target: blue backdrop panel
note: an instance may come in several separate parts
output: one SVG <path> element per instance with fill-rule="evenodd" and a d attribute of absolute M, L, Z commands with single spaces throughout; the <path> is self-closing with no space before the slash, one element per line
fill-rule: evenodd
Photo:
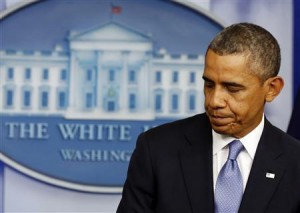
<path fill-rule="evenodd" d="M 4 165 L 0 160 L 0 213 L 2 213 L 4 208 L 4 184 L 3 179 L 4 173 L 3 175 L 4 171 Z"/>
<path fill-rule="evenodd" d="M 300 57 L 300 1 L 296 0 L 294 0 L 294 97 L 296 97 L 297 93 L 298 89 L 299 91 L 300 79 L 300 65 L 299 61 Z M 298 108 L 300 107 L 299 105 Z"/>
<path fill-rule="evenodd" d="M 300 139 L 300 130 L 299 132 L 300 126 L 300 86 L 299 88 L 300 82 L 300 65 L 299 61 L 300 57 L 300 23 L 300 2 L 296 0 L 294 0 L 294 95 L 295 99 L 293 113 L 291 117 L 290 124 L 289 123 L 288 133 L 293 136 L 299 139 Z"/>

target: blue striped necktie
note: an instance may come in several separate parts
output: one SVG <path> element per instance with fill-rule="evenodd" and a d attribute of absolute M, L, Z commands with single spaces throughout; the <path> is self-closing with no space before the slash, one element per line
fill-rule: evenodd
<path fill-rule="evenodd" d="M 241 174 L 236 159 L 239 154 L 244 148 L 242 143 L 238 140 L 233 140 L 229 145 L 229 153 L 228 158 L 226 162 L 220 171 L 217 179 L 215 193 L 215 213 L 237 213 L 242 199 L 243 193 L 243 182 Z"/>

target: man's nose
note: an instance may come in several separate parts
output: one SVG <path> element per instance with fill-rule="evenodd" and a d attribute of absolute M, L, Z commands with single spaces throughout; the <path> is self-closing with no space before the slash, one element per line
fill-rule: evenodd
<path fill-rule="evenodd" d="M 226 107 L 226 94 L 220 89 L 215 89 L 212 93 L 210 99 L 209 105 L 213 108 L 221 108 Z"/>

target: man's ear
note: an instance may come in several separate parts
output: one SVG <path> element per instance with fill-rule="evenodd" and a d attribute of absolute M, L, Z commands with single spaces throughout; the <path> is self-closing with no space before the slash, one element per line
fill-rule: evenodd
<path fill-rule="evenodd" d="M 282 89 L 284 85 L 284 81 L 282 77 L 278 76 L 276 76 L 271 78 L 270 78 L 265 81 L 264 84 L 264 85 L 266 89 L 266 93 L 265 98 L 266 102 L 270 102 L 272 101 L 278 96 Z"/>

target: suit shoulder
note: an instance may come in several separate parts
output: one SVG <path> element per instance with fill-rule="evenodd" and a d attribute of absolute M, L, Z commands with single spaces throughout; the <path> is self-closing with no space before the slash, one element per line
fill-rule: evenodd
<path fill-rule="evenodd" d="M 297 139 L 287 134 L 285 134 L 285 139 L 286 145 L 290 155 L 295 157 L 300 164 L 300 140 Z"/>
<path fill-rule="evenodd" d="M 300 140 L 299 140 L 295 138 L 278 128 L 272 125 L 272 126 L 274 129 L 277 135 L 280 137 L 290 145 L 295 147 L 296 148 L 300 149 Z"/>
<path fill-rule="evenodd" d="M 297 139 L 291 136 L 285 132 L 278 128 L 274 126 L 271 127 L 273 128 L 275 135 L 275 137 L 280 138 L 283 143 L 283 148 L 287 153 L 290 158 L 294 158 L 298 159 L 296 161 L 300 162 L 300 140 Z"/>
<path fill-rule="evenodd" d="M 184 140 L 186 132 L 187 132 L 191 129 L 200 128 L 198 129 L 203 129 L 202 127 L 206 126 L 208 129 L 210 126 L 207 116 L 204 114 L 199 114 L 194 116 L 179 120 L 161 125 L 153 128 L 141 134 L 140 137 L 151 143 L 151 146 L 160 146 L 158 147 L 171 145 L 173 147 L 177 146 L 174 144 L 178 144 Z"/>
<path fill-rule="evenodd" d="M 163 124 L 153 128 L 147 131 L 146 134 L 162 134 L 171 132 L 175 134 L 177 133 L 181 133 L 191 126 L 205 124 L 207 124 L 208 120 L 207 116 L 203 113 L 204 114 L 198 114 L 191 117 L 186 118 L 178 120 L 168 123 Z"/>

